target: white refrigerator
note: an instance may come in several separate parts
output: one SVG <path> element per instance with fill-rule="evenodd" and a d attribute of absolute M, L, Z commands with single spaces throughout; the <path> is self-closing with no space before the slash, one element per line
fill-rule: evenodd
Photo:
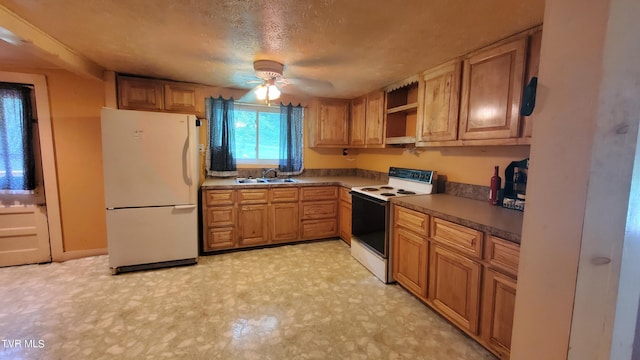
<path fill-rule="evenodd" d="M 197 203 L 198 165 L 196 117 L 191 115 L 122 110 L 103 108 L 101 112 L 101 124 L 109 264 L 113 274 L 128 271 L 196 263 L 198 252 L 198 208 Z"/>

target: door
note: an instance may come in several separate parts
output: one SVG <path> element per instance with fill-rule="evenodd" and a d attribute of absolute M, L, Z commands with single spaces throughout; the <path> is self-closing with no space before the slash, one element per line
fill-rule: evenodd
<path fill-rule="evenodd" d="M 47 262 L 51 261 L 51 249 L 46 201 L 54 200 L 50 212 L 53 217 L 52 231 L 57 240 L 61 241 L 61 237 L 56 236 L 60 225 L 54 221 L 59 217 L 57 205 L 57 183 L 53 153 L 53 146 L 47 96 L 46 78 L 40 75 L 0 72 L 0 81 L 13 84 L 8 87 L 18 86 L 23 89 L 29 89 L 33 114 L 38 114 L 38 121 L 31 123 L 32 140 L 28 145 L 33 151 L 35 167 L 35 190 L 30 192 L 7 190 L 0 193 L 0 256 L 0 267 L 7 266 Z M 11 174 L 22 173 L 14 152 L 23 153 L 23 144 L 22 117 L 12 116 L 21 112 L 3 112 L 0 129 L 3 145 L 9 150 L 3 153 L 11 159 L 0 159 L 2 173 L 6 172 L 8 167 Z M 3 91 L 1 98 L 17 107 L 26 105 L 23 92 Z M 45 182 L 47 193 L 45 202 Z"/>
<path fill-rule="evenodd" d="M 239 211 L 239 227 L 240 245 L 255 245 L 268 243 L 268 204 L 257 204 L 255 205 L 241 205 Z"/>
<path fill-rule="evenodd" d="M 501 354 L 501 358 L 507 358 L 510 352 L 515 305 L 516 289 L 516 282 L 515 280 L 492 269 L 486 269 L 484 281 L 482 335 L 482 336 L 490 345 L 496 351 Z"/>
<path fill-rule="evenodd" d="M 365 128 L 366 124 L 366 97 L 360 97 L 360 98 L 353 100 L 351 106 L 351 113 L 350 134 L 350 139 L 349 146 L 365 146 L 366 130 Z"/>
<path fill-rule="evenodd" d="M 271 214 L 270 218 L 271 222 L 271 238 L 273 242 L 294 241 L 298 239 L 299 221 L 299 207 L 297 202 L 293 203 L 277 203 L 271 204 Z"/>
<path fill-rule="evenodd" d="M 142 206 L 161 206 L 181 204 L 196 204 L 196 188 L 197 178 L 195 117 L 186 115 L 108 109 L 104 108 L 101 113 L 103 160 L 105 183 L 106 208 L 118 208 Z"/>
<path fill-rule="evenodd" d="M 461 72 L 461 65 L 459 60 L 455 60 L 423 73 L 422 80 L 424 84 L 423 98 L 419 105 L 422 116 L 419 119 L 417 141 L 445 141 L 457 139 L 458 121 L 459 95 Z"/>
<path fill-rule="evenodd" d="M 384 92 L 380 91 L 367 95 L 366 116 L 366 146 L 378 145 L 382 146 L 384 141 L 384 106 L 385 96 Z"/>

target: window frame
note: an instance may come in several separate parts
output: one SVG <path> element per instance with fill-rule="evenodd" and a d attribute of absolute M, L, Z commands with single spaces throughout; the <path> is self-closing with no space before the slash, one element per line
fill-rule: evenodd
<path fill-rule="evenodd" d="M 244 103 L 236 102 L 234 105 L 234 113 L 236 110 L 251 111 L 255 111 L 256 115 L 256 155 L 259 156 L 260 133 L 259 128 L 259 119 L 258 112 L 266 112 L 278 114 L 280 117 L 280 106 L 269 106 L 260 104 Z M 273 167 L 279 165 L 279 158 L 273 159 L 241 159 L 236 156 L 235 159 L 237 165 L 254 165 L 269 166 Z M 236 138 L 236 147 L 237 145 L 237 136 Z M 234 122 L 236 118 L 234 114 Z M 236 133 L 237 135 L 237 128 Z"/>

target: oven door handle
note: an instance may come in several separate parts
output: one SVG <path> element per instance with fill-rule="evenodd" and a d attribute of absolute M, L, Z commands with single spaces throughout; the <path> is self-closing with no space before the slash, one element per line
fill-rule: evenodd
<path fill-rule="evenodd" d="M 381 206 L 386 206 L 388 202 L 389 201 L 379 199 L 369 196 L 353 191 L 351 191 L 348 193 L 363 200 L 371 202 Z"/>

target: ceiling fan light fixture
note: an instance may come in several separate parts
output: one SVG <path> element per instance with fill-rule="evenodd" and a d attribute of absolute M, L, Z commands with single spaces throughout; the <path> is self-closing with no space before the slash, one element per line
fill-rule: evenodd
<path fill-rule="evenodd" d="M 267 102 L 280 98 L 281 93 L 274 83 L 274 79 L 265 80 L 264 84 L 260 85 L 255 91 L 256 98 L 259 100 L 263 100 Z"/>

